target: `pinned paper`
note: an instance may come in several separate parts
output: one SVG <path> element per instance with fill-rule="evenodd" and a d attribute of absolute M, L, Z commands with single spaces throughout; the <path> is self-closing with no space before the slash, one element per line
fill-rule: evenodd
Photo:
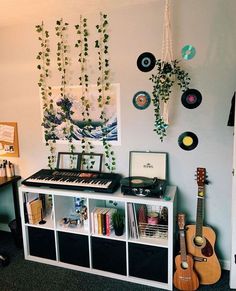
<path fill-rule="evenodd" d="M 17 123 L 15 122 L 0 122 L 0 156 L 17 157 L 19 157 L 19 151 L 18 138 Z"/>
<path fill-rule="evenodd" d="M 4 142 L 6 142 L 13 143 L 14 141 L 14 128 L 13 126 L 5 125 L 0 125 L 0 140 Z"/>

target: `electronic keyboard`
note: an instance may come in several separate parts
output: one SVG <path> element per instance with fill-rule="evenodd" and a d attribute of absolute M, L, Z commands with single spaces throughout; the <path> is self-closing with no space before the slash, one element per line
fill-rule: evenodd
<path fill-rule="evenodd" d="M 119 174 L 111 173 L 107 173 L 87 171 L 76 170 L 58 169 L 54 170 L 46 169 L 42 169 L 26 179 L 21 182 L 24 185 L 30 186 L 58 188 L 75 190 L 90 191 L 99 192 L 112 193 L 117 190 L 120 185 L 120 181 L 121 177 Z"/>

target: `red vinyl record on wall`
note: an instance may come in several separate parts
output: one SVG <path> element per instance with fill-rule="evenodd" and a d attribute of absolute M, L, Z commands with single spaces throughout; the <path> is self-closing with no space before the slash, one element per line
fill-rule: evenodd
<path fill-rule="evenodd" d="M 143 91 L 140 91 L 136 93 L 133 98 L 133 105 L 138 109 L 142 110 L 147 108 L 150 104 L 151 100 L 150 96 L 147 92 Z"/>
<path fill-rule="evenodd" d="M 197 107 L 201 104 L 202 100 L 202 96 L 200 92 L 198 90 L 194 89 L 187 89 L 182 95 L 181 99 L 183 106 L 189 109 L 193 109 Z"/>

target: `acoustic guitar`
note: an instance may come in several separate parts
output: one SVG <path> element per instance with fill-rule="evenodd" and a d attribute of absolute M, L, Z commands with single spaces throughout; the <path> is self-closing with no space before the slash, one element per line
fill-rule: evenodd
<path fill-rule="evenodd" d="M 214 247 L 216 239 L 216 235 L 213 229 L 210 227 L 203 226 L 204 202 L 205 193 L 206 175 L 206 168 L 197 168 L 197 179 L 198 189 L 197 204 L 196 225 L 188 225 L 186 228 L 186 240 L 188 252 L 193 256 L 194 260 L 194 266 L 199 278 L 200 284 L 214 284 L 220 279 L 221 275 L 221 269 L 220 264 L 214 250 Z"/>
<path fill-rule="evenodd" d="M 173 282 L 175 287 L 179 290 L 197 290 L 199 286 L 199 280 L 197 274 L 193 268 L 194 264 L 194 263 L 193 259 L 191 255 L 187 254 L 186 246 L 185 229 L 185 214 L 180 213 L 182 214 L 178 214 L 179 237 L 180 241 L 180 254 L 175 257 L 175 262 L 176 270 L 174 274 Z"/>

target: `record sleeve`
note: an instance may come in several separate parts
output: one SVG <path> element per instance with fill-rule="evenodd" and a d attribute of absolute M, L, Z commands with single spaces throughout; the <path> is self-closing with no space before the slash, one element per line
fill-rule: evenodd
<path fill-rule="evenodd" d="M 166 178 L 166 169 L 167 157 L 167 153 L 161 152 L 130 151 L 129 162 L 129 176 L 131 177 L 140 176 L 153 179 L 155 177 L 159 179 L 165 180 Z"/>

